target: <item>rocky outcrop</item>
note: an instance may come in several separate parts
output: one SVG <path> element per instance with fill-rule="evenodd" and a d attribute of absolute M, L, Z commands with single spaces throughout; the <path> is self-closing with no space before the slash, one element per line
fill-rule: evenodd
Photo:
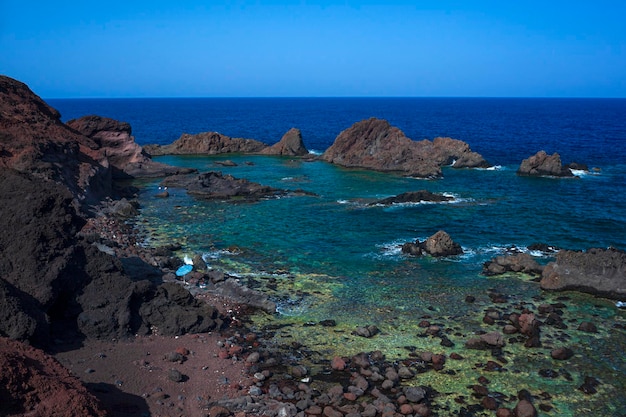
<path fill-rule="evenodd" d="M 227 153 L 259 153 L 268 146 L 260 141 L 252 139 L 234 138 L 215 132 L 204 132 L 194 135 L 185 133 L 172 143 L 167 145 L 146 145 L 144 148 L 146 152 L 153 156 L 168 155 L 213 155 Z"/>
<path fill-rule="evenodd" d="M 98 147 L 112 168 L 112 175 L 114 179 L 119 179 L 153 177 L 160 177 L 183 173 L 189 173 L 194 170 L 171 166 L 153 161 L 134 140 L 130 124 L 107 118 L 93 115 L 67 121 L 67 126 L 92 140 Z"/>
<path fill-rule="evenodd" d="M 453 164 L 454 168 L 477 167 L 488 167 L 489 165 L 479 154 L 472 152 L 468 145 L 461 141 L 449 138 L 437 138 L 433 140 L 414 141 L 406 137 L 400 129 L 392 126 L 385 120 L 372 118 L 356 123 L 339 134 L 332 146 L 327 149 L 321 157 L 325 161 L 346 167 L 358 167 L 381 171 L 400 172 L 408 176 L 423 178 L 438 178 L 442 176 L 441 166 Z"/>
<path fill-rule="evenodd" d="M 102 244 L 98 237 L 88 238 L 80 233 L 88 220 L 80 203 L 99 203 L 104 196 L 111 196 L 113 192 L 113 164 L 149 163 L 133 143 L 128 125 L 110 120 L 94 117 L 83 119 L 71 128 L 60 122 L 60 115 L 21 83 L 6 77 L 0 78 L 0 227 L 4 231 L 0 235 L 0 335 L 27 341 L 43 347 L 55 338 L 64 336 L 75 337 L 115 338 L 148 333 L 158 327 L 163 335 L 197 331 L 202 332 L 217 328 L 222 324 L 214 310 L 206 305 L 190 302 L 187 292 L 161 282 L 161 275 L 134 274 L 130 269 L 139 270 L 137 263 L 125 262 L 111 255 L 114 251 Z"/>
<path fill-rule="evenodd" d="M 303 156 L 309 153 L 304 144 L 302 138 L 301 132 L 298 128 L 293 128 L 284 134 L 280 141 L 273 145 L 269 146 L 262 142 L 252 139 L 234 138 L 215 132 L 205 132 L 193 135 L 189 134 L 184 134 L 174 142 L 168 145 L 146 145 L 143 149 L 152 156 L 171 155 L 213 155 L 229 153 L 260 154 L 269 155 L 292 156 Z"/>
<path fill-rule="evenodd" d="M 161 284 L 158 278 L 148 282 L 145 272 L 132 277 L 129 267 L 76 235 L 85 223 L 70 204 L 73 196 L 60 185 L 11 170 L 0 169 L 0 206 L 3 214 L 0 218 L 0 226 L 4 232 L 0 236 L 0 319 L 0 335 L 29 341 L 44 347 L 58 330 L 73 331 L 86 337 L 107 338 L 149 333 L 152 328 L 159 328 L 162 334 L 176 334 L 209 331 L 220 326 L 221 322 L 212 308 L 183 298 L 190 293 L 180 289 L 167 287 L 173 284 Z"/>
<path fill-rule="evenodd" d="M 520 253 L 513 255 L 499 256 L 483 264 L 483 274 L 488 276 L 499 275 L 508 272 L 524 273 L 534 275 L 541 275 L 543 271 L 543 267 L 534 260 L 533 257 L 525 253 Z"/>
<path fill-rule="evenodd" d="M 59 112 L 48 105 L 23 83 L 5 76 L 0 76 L 0 167 L 9 168 L 22 172 L 27 172 L 35 177 L 56 182 L 69 189 L 77 202 L 85 206 L 98 203 L 101 199 L 114 194 L 113 180 L 124 173 L 123 177 L 160 176 L 190 171 L 155 163 L 143 153 L 130 134 L 130 125 L 109 119 L 91 116 L 72 121 L 72 128 L 61 122 Z"/>
<path fill-rule="evenodd" d="M 574 290 L 620 300 L 626 300 L 626 252 L 613 248 L 606 249 L 592 248 L 585 252 L 579 251 L 562 250 L 557 253 L 555 261 L 548 264 L 544 269 L 540 284 L 542 289 L 549 290 Z"/>
<path fill-rule="evenodd" d="M 73 375 L 56 360 L 42 351 L 17 341 L 0 337 L 0 400 L 0 414 L 5 415 L 28 415 L 44 417 L 63 416 L 86 416 L 103 417 L 108 415 L 103 406 Z"/>
<path fill-rule="evenodd" d="M 262 154 L 269 155 L 292 156 L 302 156 L 310 154 L 303 142 L 301 131 L 296 128 L 292 128 L 287 132 L 285 133 L 279 142 L 271 146 L 267 147 L 260 152 Z"/>
<path fill-rule="evenodd" d="M 436 202 L 447 202 L 455 199 L 452 197 L 434 193 L 424 190 L 402 193 L 398 195 L 379 200 L 369 204 L 372 205 L 387 205 L 407 203 Z"/>
<path fill-rule="evenodd" d="M 549 155 L 543 150 L 530 157 L 523 160 L 517 172 L 517 175 L 524 176 L 540 176 L 563 177 L 574 177 L 570 167 L 562 164 L 560 154 L 556 153 Z M 574 164 L 573 167 L 584 167 L 584 165 L 578 164 Z"/>
<path fill-rule="evenodd" d="M 278 189 L 243 179 L 239 179 L 229 175 L 224 175 L 220 172 L 208 172 L 195 175 L 180 175 L 168 177 L 162 182 L 162 186 L 180 188 L 186 189 L 188 194 L 201 199 L 216 199 L 238 201 L 257 201 L 264 198 L 272 198 L 290 195 L 313 195 L 301 190 L 297 190 L 293 191 Z"/>
<path fill-rule="evenodd" d="M 452 256 L 462 254 L 463 251 L 460 245 L 452 240 L 448 233 L 442 230 L 441 230 L 422 242 L 417 241 L 413 242 L 409 242 L 402 245 L 402 252 L 409 255 L 416 256 L 420 256 L 424 253 L 437 257 Z"/>

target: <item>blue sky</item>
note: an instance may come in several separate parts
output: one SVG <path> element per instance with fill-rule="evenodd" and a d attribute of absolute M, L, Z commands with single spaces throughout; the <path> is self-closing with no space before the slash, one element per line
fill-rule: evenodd
<path fill-rule="evenodd" d="M 80 97 L 199 97 L 368 96 L 574 97 L 626 97 L 626 2 L 622 1 L 397 1 L 183 1 L 137 0 L 28 2 L 23 0 L 0 0 L 0 73 L 25 82 L 43 98 Z"/>

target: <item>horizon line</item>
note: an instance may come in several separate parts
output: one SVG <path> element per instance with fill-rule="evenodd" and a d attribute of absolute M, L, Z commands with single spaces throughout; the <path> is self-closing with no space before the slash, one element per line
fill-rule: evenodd
<path fill-rule="evenodd" d="M 570 96 L 126 96 L 118 97 L 90 96 L 82 97 L 71 96 L 67 97 L 41 97 L 45 100 L 123 100 L 127 99 L 131 100 L 142 99 L 548 99 L 610 99 L 621 100 L 626 99 L 626 96 L 622 97 Z"/>

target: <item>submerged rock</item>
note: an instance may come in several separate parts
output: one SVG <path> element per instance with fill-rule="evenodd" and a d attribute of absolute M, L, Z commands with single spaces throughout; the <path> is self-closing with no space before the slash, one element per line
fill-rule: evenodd
<path fill-rule="evenodd" d="M 195 175 L 177 175 L 166 178 L 162 183 L 163 186 L 172 187 L 185 188 L 189 194 L 197 198 L 204 199 L 222 199 L 244 201 L 256 201 L 263 198 L 279 197 L 289 195 L 314 195 L 301 190 L 288 190 L 278 189 L 243 179 L 239 179 L 229 175 L 225 175 L 220 172 L 208 172 Z"/>
<path fill-rule="evenodd" d="M 370 203 L 370 205 L 389 205 L 401 203 L 409 203 L 432 202 L 446 202 L 454 200 L 453 197 L 435 193 L 425 190 L 415 191 L 407 192 Z"/>

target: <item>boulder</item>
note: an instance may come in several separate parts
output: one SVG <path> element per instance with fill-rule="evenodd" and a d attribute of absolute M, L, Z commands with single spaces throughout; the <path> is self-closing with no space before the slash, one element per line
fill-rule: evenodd
<path fill-rule="evenodd" d="M 525 273 L 533 275 L 541 275 L 544 266 L 539 265 L 529 254 L 523 253 L 518 253 L 520 254 L 499 256 L 483 264 L 483 274 L 489 276 L 501 274 L 508 272 Z"/>
<path fill-rule="evenodd" d="M 452 256 L 462 254 L 463 251 L 460 245 L 452 240 L 450 236 L 446 232 L 441 230 L 422 242 L 417 241 L 413 242 L 408 242 L 402 245 L 401 249 L 402 253 L 414 256 L 421 256 L 424 252 L 435 257 Z"/>
<path fill-rule="evenodd" d="M 148 145 L 144 146 L 145 151 L 152 156 L 167 155 L 213 155 L 227 153 L 258 153 L 268 146 L 260 141 L 252 139 L 234 138 L 215 132 L 203 132 L 196 134 L 190 134 L 184 133 L 178 139 L 172 143 L 167 145 Z"/>
<path fill-rule="evenodd" d="M 279 142 L 262 150 L 259 153 L 269 155 L 292 156 L 301 156 L 308 155 L 309 153 L 304 144 L 300 130 L 296 128 L 292 128 L 287 132 L 285 133 Z"/>
<path fill-rule="evenodd" d="M 538 152 L 534 155 L 528 158 L 523 160 L 517 172 L 517 175 L 524 176 L 541 176 L 564 177 L 572 177 L 574 176 L 569 168 L 563 165 L 559 154 L 555 153 L 550 156 L 543 150 Z"/>
<path fill-rule="evenodd" d="M 433 141 L 424 140 L 419 142 L 408 139 L 401 130 L 390 125 L 387 121 L 375 118 L 371 118 L 356 123 L 339 134 L 332 145 L 324 153 L 321 157 L 325 161 L 345 167 L 358 167 L 381 171 L 398 172 L 408 176 L 423 178 L 438 178 L 442 176 L 441 166 L 451 164 L 456 161 L 453 167 L 486 167 L 490 165 L 479 155 L 472 152 L 467 144 L 461 141 L 449 138 L 437 138 Z"/>
<path fill-rule="evenodd" d="M 490 332 L 470 339 L 466 342 L 465 346 L 470 349 L 476 349 L 483 350 L 487 349 L 500 348 L 505 345 L 504 337 L 501 333 L 497 332 Z"/>
<path fill-rule="evenodd" d="M 447 256 L 458 255 L 463 253 L 461 246 L 457 243 L 453 241 L 449 234 L 442 230 L 440 230 L 422 243 L 423 250 L 432 256 L 438 257 Z"/>
<path fill-rule="evenodd" d="M 555 261 L 548 264 L 544 269 L 540 283 L 541 289 L 558 291 L 571 290 L 584 292 L 599 296 L 626 301 L 626 252 L 615 248 L 602 249 L 598 248 L 592 248 L 585 251 L 562 250 L 557 253 Z"/>

